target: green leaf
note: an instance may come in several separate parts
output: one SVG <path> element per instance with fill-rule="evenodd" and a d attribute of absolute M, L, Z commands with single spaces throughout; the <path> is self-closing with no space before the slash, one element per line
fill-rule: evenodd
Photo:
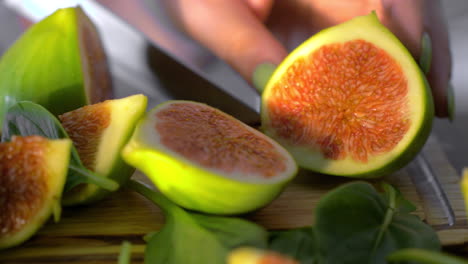
<path fill-rule="evenodd" d="M 388 256 L 387 260 L 392 263 L 397 262 L 395 263 L 400 263 L 403 261 L 415 261 L 416 263 L 427 264 L 468 264 L 468 260 L 464 259 L 444 253 L 419 249 L 412 248 L 410 249 L 403 249 L 395 252 Z"/>
<path fill-rule="evenodd" d="M 312 227 L 306 227 L 304 228 L 294 229 L 290 230 L 278 231 L 274 231 L 270 233 L 269 244 L 269 249 L 277 252 L 291 257 L 297 260 L 302 264 L 311 264 L 316 263 L 317 257 L 316 248 L 316 244 Z"/>
<path fill-rule="evenodd" d="M 10 141 L 14 135 L 23 136 L 38 135 L 52 139 L 69 138 L 61 123 L 50 112 L 43 107 L 33 102 L 24 101 L 17 103 L 8 109 L 4 121 L 1 141 Z M 67 180 L 64 189 L 64 193 L 81 183 L 92 183 L 104 188 L 112 191 L 118 189 L 118 184 L 114 181 L 110 179 L 102 177 L 85 168 L 80 159 L 75 147 L 72 146 L 69 168 L 67 176 Z"/>
<path fill-rule="evenodd" d="M 225 263 L 227 255 L 232 249 L 242 246 L 250 246 L 258 248 L 266 248 L 267 233 L 263 228 L 253 223 L 237 218 L 224 217 L 204 215 L 195 213 L 190 213 L 177 206 L 158 192 L 156 192 L 135 181 L 131 180 L 128 186 L 135 190 L 162 208 L 166 218 L 166 222 L 162 229 L 151 236 L 145 252 L 145 263 L 157 264 L 161 263 L 168 264 L 178 264 L 182 263 L 187 264 Z"/>
<path fill-rule="evenodd" d="M 432 250 L 440 250 L 440 243 L 435 232 L 415 215 L 410 214 L 415 208 L 407 201 L 390 185 L 384 185 L 385 194 L 379 194 L 373 186 L 364 182 L 353 182 L 339 187 L 330 192 L 321 199 L 316 208 L 316 224 L 314 228 L 314 233 L 318 243 L 319 263 L 385 263 L 385 257 L 396 250 L 406 248 L 422 248 Z"/>

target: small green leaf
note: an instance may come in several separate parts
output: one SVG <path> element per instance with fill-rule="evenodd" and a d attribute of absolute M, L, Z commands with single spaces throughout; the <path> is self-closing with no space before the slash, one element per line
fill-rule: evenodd
<path fill-rule="evenodd" d="M 395 252 L 391 254 L 387 257 L 387 260 L 392 263 L 395 262 L 399 263 L 405 261 L 414 261 L 421 264 L 468 264 L 467 260 L 444 253 L 440 252 L 431 251 L 420 249 L 410 248 L 412 249 L 403 249 Z"/>
<path fill-rule="evenodd" d="M 396 250 L 406 248 L 423 248 L 433 250 L 440 250 L 440 243 L 434 230 L 423 222 L 417 216 L 410 214 L 412 205 L 401 197 L 398 191 L 389 185 L 384 185 L 384 195 L 379 194 L 372 185 L 364 182 L 353 182 L 339 187 L 331 191 L 320 200 L 316 208 L 316 223 L 314 227 L 320 260 L 319 263 L 371 263 L 376 264 L 385 263 L 385 257 L 390 253 Z M 345 255 L 346 262 L 342 262 Z"/>
<path fill-rule="evenodd" d="M 68 138 L 68 136 L 61 124 L 50 112 L 43 107 L 33 102 L 24 101 L 17 103 L 8 109 L 4 121 L 1 142 L 10 141 L 13 136 L 17 135 L 22 136 L 37 135 L 46 137 L 51 139 Z M 93 183 L 105 189 L 112 191 L 116 190 L 119 186 L 116 182 L 110 179 L 102 177 L 92 172 L 84 167 L 75 148 L 72 145 L 70 162 L 64 192 L 69 190 L 81 183 Z"/>
<path fill-rule="evenodd" d="M 226 258 L 230 250 L 242 246 L 250 246 L 258 248 L 266 248 L 267 233 L 263 228 L 253 223 L 238 218 L 222 217 L 205 215 L 194 213 L 190 213 L 177 206 L 158 192 L 156 192 L 135 181 L 131 180 L 129 183 L 129 187 L 135 190 L 162 208 L 166 218 L 166 223 L 160 231 L 151 236 L 146 249 L 145 256 L 145 263 L 158 264 L 190 264 L 225 263 Z"/>
<path fill-rule="evenodd" d="M 297 260 L 302 264 L 314 264 L 316 260 L 316 243 L 314 237 L 313 229 L 310 227 L 303 228 L 289 230 L 279 231 L 274 231 L 270 233 L 269 244 L 269 249 L 277 252 L 291 257 Z"/>

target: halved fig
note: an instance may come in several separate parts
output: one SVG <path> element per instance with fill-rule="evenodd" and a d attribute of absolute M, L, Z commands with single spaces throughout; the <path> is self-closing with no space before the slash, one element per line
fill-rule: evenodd
<path fill-rule="evenodd" d="M 374 12 L 369 15 L 355 18 L 342 24 L 323 30 L 306 41 L 290 54 L 276 69 L 269 80 L 262 95 L 262 126 L 265 133 L 273 138 L 289 150 L 301 167 L 327 174 L 354 177 L 376 177 L 393 172 L 406 164 L 420 151 L 430 132 L 434 113 L 432 97 L 425 77 L 409 52 L 391 32 L 380 23 Z"/>
<path fill-rule="evenodd" d="M 148 175 L 162 193 L 183 207 L 208 213 L 223 214 L 234 214 L 248 212 L 263 206 L 276 197 L 295 174 L 297 169 L 295 162 L 288 152 L 275 142 L 261 133 L 230 116 L 205 104 L 188 101 L 168 101 L 152 109 L 139 123 L 131 139 L 123 151 L 124 160 Z"/>
<path fill-rule="evenodd" d="M 0 249 L 15 246 L 30 238 L 48 219 L 53 212 L 57 221 L 60 214 L 60 200 L 67 173 L 71 144 L 71 139 L 50 140 L 36 135 L 26 137 L 13 137 L 11 142 L 0 142 Z"/>
<path fill-rule="evenodd" d="M 147 104 L 147 96 L 138 94 L 119 99 L 108 100 L 100 103 L 82 107 L 59 116 L 59 119 L 67 133 L 72 140 L 85 167 L 90 170 L 104 177 L 110 178 L 122 185 L 130 178 L 134 171 L 134 168 L 126 164 L 121 157 L 121 150 L 130 138 L 133 132 L 137 122 L 145 112 Z M 105 197 L 110 192 L 92 184 L 80 184 L 65 194 L 63 200 L 63 205 L 72 205 L 90 203 L 96 201 Z"/>
<path fill-rule="evenodd" d="M 93 24 L 80 7 L 61 9 L 32 26 L 7 50 L 0 60 L 0 124 L 3 123 L 4 116 L 8 108 L 18 101 L 27 100 L 40 104 L 56 115 L 72 110 L 87 104 L 96 103 L 112 97 L 112 89 L 110 76 L 105 54 L 97 31 Z"/>

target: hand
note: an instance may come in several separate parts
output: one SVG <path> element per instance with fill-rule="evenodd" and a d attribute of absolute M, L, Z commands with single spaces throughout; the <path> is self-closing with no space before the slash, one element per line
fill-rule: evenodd
<path fill-rule="evenodd" d="M 227 62 L 249 82 L 256 67 L 263 63 L 279 64 L 290 50 L 320 30 L 348 20 L 356 16 L 369 14 L 372 10 L 376 11 L 380 19 L 402 42 L 418 61 L 420 55 L 422 33 L 427 32 L 432 40 L 432 62 L 430 70 L 427 76 L 431 86 L 436 106 L 436 114 L 442 118 L 448 115 L 446 94 L 451 72 L 451 56 L 449 48 L 447 29 L 439 0 L 356 0 L 350 1 L 334 0 L 180 0 L 165 0 L 177 22 L 188 34 L 215 53 L 219 57 Z"/>

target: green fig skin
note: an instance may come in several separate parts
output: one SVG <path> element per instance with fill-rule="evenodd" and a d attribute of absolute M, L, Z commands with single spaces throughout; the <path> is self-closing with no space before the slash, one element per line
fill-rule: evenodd
<path fill-rule="evenodd" d="M 174 103 L 201 104 L 196 102 L 184 101 L 168 101 L 157 106 L 151 110 L 139 121 L 132 137 L 122 151 L 122 156 L 125 161 L 144 173 L 157 187 L 161 192 L 174 202 L 183 207 L 200 212 L 223 215 L 232 215 L 250 212 L 258 209 L 266 205 L 273 200 L 283 191 L 285 187 L 295 176 L 297 172 L 297 166 L 290 154 L 275 142 L 254 129 L 245 125 L 247 131 L 251 131 L 255 135 L 263 137 L 272 142 L 275 149 L 285 158 L 286 168 L 282 173 L 277 174 L 277 179 L 273 181 L 250 181 L 243 179 L 234 179 L 193 162 L 168 150 L 159 140 L 159 136 L 155 129 L 157 112 Z"/>
<path fill-rule="evenodd" d="M 100 140 L 95 157 L 95 164 L 93 168 L 87 168 L 104 177 L 115 180 L 122 187 L 134 173 L 135 168 L 129 165 L 122 159 L 121 154 L 122 149 L 131 137 L 137 123 L 144 114 L 147 107 L 147 97 L 141 94 L 137 94 L 123 98 L 105 101 L 99 104 L 106 104 L 110 110 L 110 122 L 108 127 L 104 130 L 100 136 Z M 94 203 L 108 196 L 111 192 L 101 188 L 93 184 L 81 184 L 63 195 L 62 204 L 66 206 L 70 206 Z M 73 141 L 73 132 L 68 130 L 67 126 L 64 126 L 70 136 Z M 68 115 L 65 114 L 59 118 L 63 124 L 63 116 Z M 94 107 L 92 105 L 84 107 Z M 69 120 L 74 117 L 68 117 Z"/>
<path fill-rule="evenodd" d="M 42 203 L 35 213 L 28 218 L 23 220 L 25 221 L 19 229 L 13 232 L 0 233 L 0 250 L 17 246 L 31 238 L 46 222 L 53 214 L 55 222 L 59 221 L 61 209 L 60 205 L 62 193 L 66 178 L 72 142 L 68 139 L 49 140 L 44 138 L 46 142 L 47 146 L 41 150 L 44 154 L 44 158 L 41 164 L 47 172 L 46 178 L 44 183 L 46 192 L 40 193 L 41 197 L 37 196 L 27 196 L 30 198 L 42 199 Z M 18 166 L 26 168 L 29 166 L 37 166 L 37 164 L 30 164 L 26 161 Z M 21 200 L 21 204 L 15 204 L 13 208 L 24 206 L 28 201 Z M 0 177 L 7 177 L 14 178 L 15 175 L 0 175 Z M 16 174 L 16 180 L 20 181 L 24 179 Z M 8 201 L 8 193 L 14 194 L 14 190 L 6 191 Z M 16 197 L 11 197 L 10 201 L 19 201 Z M 38 136 L 31 136 L 27 138 L 38 138 Z M 34 177 L 34 175 L 26 175 L 29 177 Z M 3 187 L 8 189 L 8 185 Z M 2 223 L 0 223 L 0 229 Z"/>
<path fill-rule="evenodd" d="M 46 18 L 30 27 L 6 52 L 0 60 L 0 123 L 3 123 L 4 117 L 8 108 L 17 101 L 32 101 L 42 105 L 56 115 L 66 112 L 111 96 L 110 79 L 105 59 L 98 35 L 93 25 L 80 7 L 60 9 Z M 102 79 L 102 87 L 95 87 L 91 84 L 97 79 L 98 74 Z M 87 53 L 99 59 L 87 58 Z M 93 91 L 88 89 L 100 89 L 100 91 Z M 96 63 L 95 67 L 87 64 Z"/>

